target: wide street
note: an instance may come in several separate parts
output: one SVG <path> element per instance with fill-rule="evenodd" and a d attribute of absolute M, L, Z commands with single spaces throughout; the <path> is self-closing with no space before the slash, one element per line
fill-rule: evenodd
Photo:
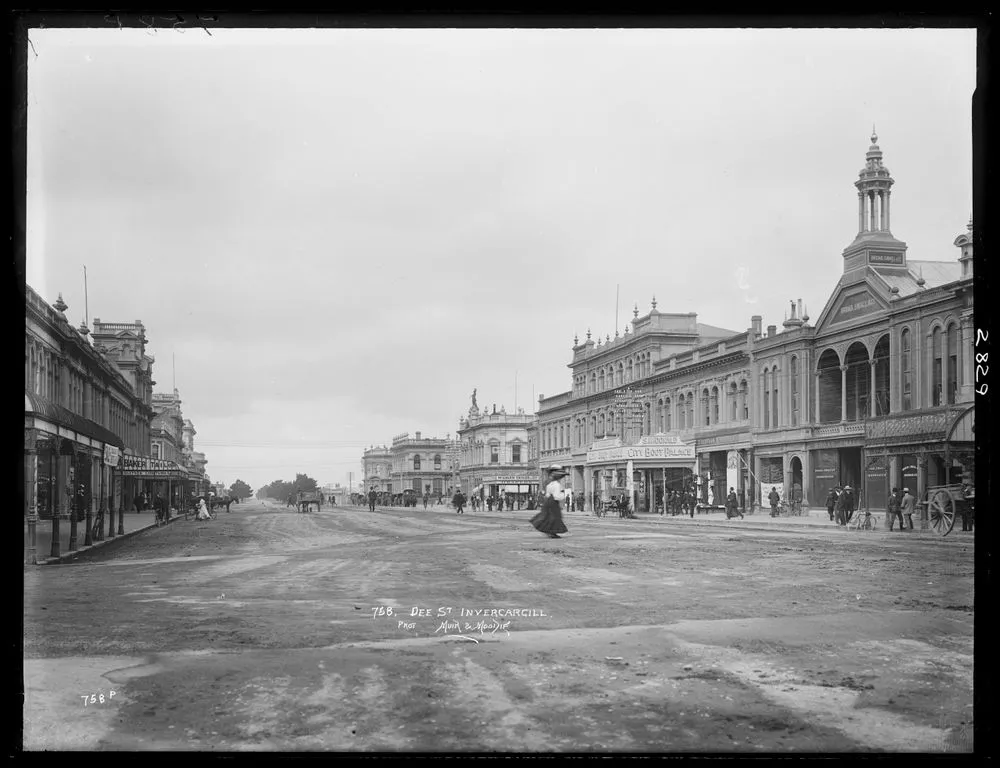
<path fill-rule="evenodd" d="M 307 514 L 253 500 L 205 522 L 184 519 L 93 549 L 61 564 L 25 567 L 25 749 L 125 750 L 683 752 L 971 752 L 973 716 L 973 534 L 850 532 L 839 528 L 647 517 L 636 521 L 567 514 L 568 536 L 549 540 L 530 528 L 528 511 L 455 514 L 444 507 L 380 510 L 329 507 Z M 503 608 L 522 614 L 488 615 Z"/>

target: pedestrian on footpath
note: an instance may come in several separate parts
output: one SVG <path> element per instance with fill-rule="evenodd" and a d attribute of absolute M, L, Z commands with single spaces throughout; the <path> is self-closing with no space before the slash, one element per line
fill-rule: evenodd
<path fill-rule="evenodd" d="M 529 521 L 537 530 L 551 538 L 560 538 L 559 534 L 568 532 L 562 518 L 561 504 L 565 496 L 561 481 L 561 479 L 569 474 L 559 465 L 553 465 L 548 468 L 549 481 L 545 490 L 545 498 L 540 511 Z"/>
<path fill-rule="evenodd" d="M 727 507 L 727 520 L 737 516 L 744 520 L 744 516 L 738 505 L 738 498 L 733 487 L 731 487 L 726 501 Z"/>
<path fill-rule="evenodd" d="M 898 487 L 894 487 L 887 502 L 887 510 L 889 525 L 889 530 L 892 531 L 894 523 L 897 517 L 899 521 L 899 530 L 901 533 L 904 529 L 904 521 L 903 521 L 901 500 Z"/>
<path fill-rule="evenodd" d="M 771 509 L 770 517 L 778 517 L 778 505 L 780 501 L 780 496 L 773 485 L 771 491 L 768 496 Z"/>
<path fill-rule="evenodd" d="M 828 511 L 830 521 L 834 521 L 835 517 L 835 509 L 838 496 L 837 489 L 835 488 L 831 488 L 826 499 L 826 504 Z"/>
<path fill-rule="evenodd" d="M 904 488 L 901 503 L 901 511 L 904 518 L 908 525 L 908 530 L 913 530 L 912 516 L 915 508 L 915 499 L 910 493 L 908 488 Z"/>
<path fill-rule="evenodd" d="M 368 495 L 369 509 L 371 512 L 375 512 L 377 498 L 377 494 L 373 486 L 370 490 Z"/>
<path fill-rule="evenodd" d="M 466 498 L 462 492 L 459 490 L 454 494 L 452 502 L 456 509 L 456 514 L 464 514 L 464 506 L 466 502 Z"/>
<path fill-rule="evenodd" d="M 855 501 L 853 492 L 853 488 L 849 485 L 845 485 L 842 495 L 844 498 L 845 524 L 849 523 L 855 511 Z"/>

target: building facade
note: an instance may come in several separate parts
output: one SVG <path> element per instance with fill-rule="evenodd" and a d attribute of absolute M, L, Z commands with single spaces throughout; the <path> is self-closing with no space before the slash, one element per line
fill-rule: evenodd
<path fill-rule="evenodd" d="M 524 412 L 524 408 L 518 408 L 516 413 L 508 414 L 502 405 L 498 412 L 494 404 L 492 412 L 480 410 L 474 401 L 466 417 L 460 420 L 458 433 L 460 486 L 467 497 L 476 494 L 483 498 L 497 498 L 504 494 L 526 495 L 537 494 L 539 485 L 537 465 L 532 462 L 535 416 Z"/>
<path fill-rule="evenodd" d="M 69 520 L 73 530 L 87 513 L 108 512 L 109 535 L 115 535 L 114 515 L 136 491 L 137 486 L 123 478 L 119 466 L 124 456 L 148 456 L 152 409 L 144 391 L 136 390 L 135 379 L 129 377 L 87 339 L 90 332 L 84 324 L 75 329 L 66 318 L 67 306 L 60 297 L 52 306 L 30 287 L 26 285 L 25 409 L 24 483 L 25 517 L 31 527 L 39 519 L 53 521 L 53 548 L 59 546 L 58 527 L 60 520 Z M 78 544 L 74 536 L 69 542 L 72 549 Z"/>
<path fill-rule="evenodd" d="M 362 486 L 353 490 L 365 494 L 373 489 L 378 493 L 383 494 L 392 493 L 391 481 L 393 464 L 393 457 L 388 446 L 383 445 L 371 447 L 365 451 L 362 458 L 363 472 Z"/>
<path fill-rule="evenodd" d="M 906 245 L 889 232 L 892 180 L 874 135 L 855 185 L 858 197 L 858 233 L 842 254 L 843 275 L 813 327 L 800 302 L 791 304 L 779 333 L 775 324 L 763 332 L 761 316 L 754 316 L 747 331 L 738 333 L 697 323 L 696 317 L 659 313 L 654 299 L 651 311 L 641 318 L 636 307 L 630 329 L 614 340 L 573 342 L 572 390 L 539 401 L 540 465 L 559 463 L 572 468 L 571 484 L 585 489 L 587 503 L 632 486 L 638 510 L 651 510 L 665 489 L 693 483 L 702 503 L 719 503 L 732 486 L 746 504 L 759 504 L 770 488 L 820 507 L 831 487 L 849 484 L 858 490 L 862 504 L 882 508 L 890 488 L 908 486 L 922 501 L 928 487 L 972 477 L 974 357 L 972 223 L 953 242 L 959 253 L 936 260 L 909 260 Z"/>
<path fill-rule="evenodd" d="M 423 438 L 419 430 L 412 437 L 406 432 L 394 437 L 390 450 L 392 459 L 391 490 L 392 494 L 400 494 L 408 490 L 415 491 L 419 497 L 428 494 L 432 497 L 450 495 L 458 481 L 457 468 L 448 458 L 453 454 L 453 440 L 446 438 Z"/>

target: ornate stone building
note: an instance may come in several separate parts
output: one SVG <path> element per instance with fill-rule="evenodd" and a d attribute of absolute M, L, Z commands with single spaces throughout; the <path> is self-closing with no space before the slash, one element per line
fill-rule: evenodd
<path fill-rule="evenodd" d="M 378 492 L 400 495 L 405 491 L 413 491 L 421 498 L 426 492 L 436 499 L 440 495 L 449 495 L 458 480 L 458 468 L 454 461 L 454 441 L 448 438 L 423 438 L 419 431 L 411 437 L 408 432 L 395 436 L 390 446 L 374 446 L 365 451 L 362 458 L 364 473 L 364 487 L 358 491 L 365 494 L 373 488 Z"/>
<path fill-rule="evenodd" d="M 477 492 L 482 498 L 497 497 L 504 493 L 517 494 L 537 493 L 539 481 L 536 464 L 531 461 L 536 417 L 519 408 L 516 413 L 507 413 L 503 406 L 497 412 L 495 404 L 492 411 L 480 410 L 474 400 L 466 418 L 460 420 L 458 432 L 460 456 L 460 485 L 467 497 Z"/>
<path fill-rule="evenodd" d="M 153 412 L 141 379 L 127 376 L 103 352 L 88 341 L 89 329 L 83 324 L 75 329 L 66 318 L 67 306 L 60 297 L 52 306 L 26 285 L 25 410 L 25 517 L 30 529 L 38 519 L 53 520 L 53 555 L 59 554 L 59 521 L 69 520 L 73 534 L 68 545 L 74 550 L 77 545 L 76 526 L 86 516 L 105 510 L 109 535 L 115 535 L 114 512 L 120 509 L 136 490 L 135 484 L 124 482 L 115 470 L 123 456 L 148 456 L 150 425 Z M 35 561 L 34 551 L 29 559 Z"/>
<path fill-rule="evenodd" d="M 539 401 L 540 464 L 560 463 L 572 467 L 572 484 L 584 487 L 588 501 L 634 485 L 639 510 L 650 509 L 659 492 L 694 479 L 702 501 L 717 501 L 733 486 L 748 503 L 757 503 L 773 484 L 786 496 L 799 494 L 808 505 L 820 506 L 831 486 L 849 484 L 858 489 L 863 504 L 884 507 L 888 488 L 907 485 L 922 500 L 928 486 L 971 477 L 975 330 L 973 319 L 973 228 L 954 239 L 958 258 L 911 261 L 905 244 L 890 232 L 891 178 L 874 135 L 857 181 L 858 233 L 842 254 L 843 276 L 812 327 L 800 303 L 791 302 L 780 333 L 773 324 L 763 334 L 761 316 L 753 316 L 749 330 L 738 333 L 697 323 L 696 316 L 659 313 L 654 299 L 651 311 L 640 318 L 638 308 L 623 337 L 573 344 L 572 390 Z"/>
<path fill-rule="evenodd" d="M 362 460 L 363 468 L 363 479 L 361 487 L 353 490 L 365 493 L 373 489 L 381 494 L 391 492 L 391 480 L 393 461 L 392 454 L 387 446 L 382 445 L 371 447 L 364 452 Z"/>

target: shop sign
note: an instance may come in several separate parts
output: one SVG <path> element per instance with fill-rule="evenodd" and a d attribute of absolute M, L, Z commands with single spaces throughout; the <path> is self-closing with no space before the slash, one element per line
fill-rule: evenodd
<path fill-rule="evenodd" d="M 645 446 L 641 445 L 591 450 L 587 454 L 587 463 L 599 463 L 623 460 L 646 460 L 665 459 L 686 460 L 695 461 L 695 449 L 693 445 L 680 445 Z"/>
<path fill-rule="evenodd" d="M 519 485 L 533 484 L 538 482 L 538 477 L 524 474 L 498 474 L 496 475 L 488 475 L 483 477 L 482 482 L 489 484 L 521 484 Z"/>
<path fill-rule="evenodd" d="M 181 470 L 175 462 L 147 457 L 130 455 L 122 455 L 121 460 L 121 473 L 124 475 L 157 477 L 180 474 Z"/>
<path fill-rule="evenodd" d="M 869 254 L 869 263 L 874 264 L 903 265 L 903 253 L 876 251 L 871 251 Z"/>
<path fill-rule="evenodd" d="M 867 289 L 845 295 L 834 314 L 830 322 L 835 323 L 843 322 L 876 313 L 881 309 L 881 305 Z"/>
<path fill-rule="evenodd" d="M 104 445 L 104 455 L 103 459 L 106 466 L 113 467 L 117 467 L 122 453 L 118 447 L 107 444 Z"/>

